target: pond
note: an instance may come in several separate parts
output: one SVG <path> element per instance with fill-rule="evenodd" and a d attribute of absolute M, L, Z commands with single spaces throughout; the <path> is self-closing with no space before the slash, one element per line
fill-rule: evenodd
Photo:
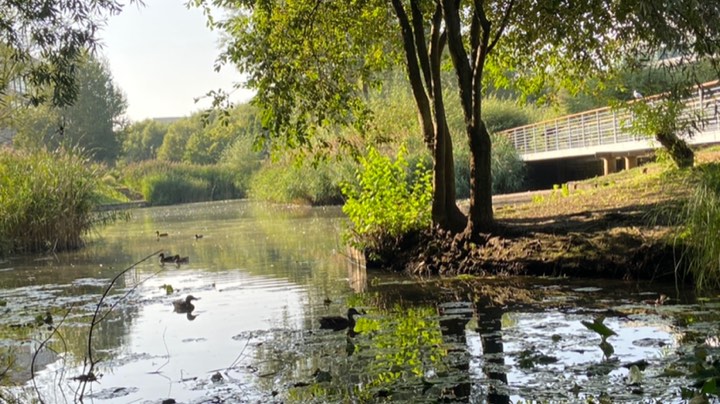
<path fill-rule="evenodd" d="M 697 297 L 671 286 L 646 282 L 611 282 L 594 280 L 493 278 L 415 279 L 363 269 L 351 261 L 341 239 L 344 219 L 339 208 L 316 208 L 259 204 L 246 201 L 228 201 L 131 210 L 131 218 L 100 229 L 81 251 L 40 257 L 17 257 L 0 262 L 0 369 L 5 369 L 0 400 L 24 402 L 160 403 L 271 402 L 480 402 L 503 403 L 532 401 L 581 402 L 677 402 L 702 389 L 713 394 L 718 373 L 719 298 Z M 353 331 L 320 329 L 320 317 L 345 315 L 351 306 L 360 312 Z M 191 311 L 174 309 L 173 302 L 190 294 L 197 298 Z M 187 264 L 159 263 L 157 253 L 190 257 Z"/>

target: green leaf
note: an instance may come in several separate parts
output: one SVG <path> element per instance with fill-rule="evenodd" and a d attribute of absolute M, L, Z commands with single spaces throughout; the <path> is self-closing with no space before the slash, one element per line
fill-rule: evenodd
<path fill-rule="evenodd" d="M 617 334 L 605 325 L 604 326 L 603 322 L 605 318 L 604 316 L 599 316 L 592 321 L 594 322 L 582 321 L 580 322 L 588 329 L 597 333 L 602 337 L 603 341 L 609 337 Z"/>

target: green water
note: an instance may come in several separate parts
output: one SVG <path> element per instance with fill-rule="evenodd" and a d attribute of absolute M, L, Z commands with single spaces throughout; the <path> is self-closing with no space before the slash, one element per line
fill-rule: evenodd
<path fill-rule="evenodd" d="M 92 235 L 82 251 L 41 257 L 18 257 L 0 263 L 0 351 L 8 369 L 0 397 L 43 402 L 153 403 L 172 398 L 183 403 L 228 402 L 517 402 L 521 400 L 572 402 L 606 399 L 610 402 L 681 402 L 681 390 L 714 377 L 718 330 L 718 300 L 678 293 L 673 285 L 548 279 L 413 279 L 360 269 L 349 262 L 340 237 L 344 219 L 339 209 L 260 205 L 242 200 L 133 210 L 131 221 L 113 224 Z M 319 329 L 319 317 L 344 314 L 350 306 L 363 311 L 352 333 Z M 603 352 L 600 335 L 582 325 L 600 317 L 615 334 L 606 339 L 613 352 Z M 102 301 L 98 324 L 92 328 L 91 353 L 87 353 L 91 318 L 111 280 L 128 267 Z M 189 294 L 199 297 L 191 314 L 174 312 L 172 302 Z M 156 252 L 190 257 L 188 265 L 159 264 Z M 84 384 L 75 378 L 88 373 L 91 356 L 98 382 Z M 29 367 L 35 357 L 34 384 Z M 169 236 L 156 238 L 157 230 Z M 45 323 L 49 311 L 53 323 Z"/>

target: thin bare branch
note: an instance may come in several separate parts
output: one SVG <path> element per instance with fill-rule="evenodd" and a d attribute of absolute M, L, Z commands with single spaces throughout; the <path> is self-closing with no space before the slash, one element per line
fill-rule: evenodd
<path fill-rule="evenodd" d="M 93 358 L 92 345 L 92 339 L 94 332 L 95 325 L 99 323 L 100 310 L 103 302 L 118 279 L 139 264 L 159 254 L 163 250 L 158 250 L 133 264 L 117 274 L 106 288 L 99 301 L 98 302 L 90 324 L 90 328 L 88 332 L 88 337 L 87 356 L 83 368 L 83 374 L 75 379 L 80 381 L 81 385 L 77 399 L 82 401 L 87 383 L 95 380 L 95 376 L 93 371 L 96 363 Z M 105 314 L 101 317 L 103 318 L 108 314 Z"/>
<path fill-rule="evenodd" d="M 508 25 L 514 4 L 515 0 L 510 0 L 508 5 L 504 13 L 500 24 L 495 33 L 494 37 L 490 43 L 488 47 L 488 52 L 489 54 L 498 42 L 507 26 Z"/>

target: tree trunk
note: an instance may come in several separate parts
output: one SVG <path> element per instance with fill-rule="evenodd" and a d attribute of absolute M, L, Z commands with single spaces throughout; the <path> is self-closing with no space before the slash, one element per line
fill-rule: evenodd
<path fill-rule="evenodd" d="M 491 230 L 494 225 L 492 202 L 491 148 L 491 142 L 489 134 L 484 123 L 480 120 L 480 126 L 468 128 L 470 135 L 470 148 L 472 152 L 470 162 L 470 208 L 469 217 L 465 231 L 465 235 L 470 238 L 476 238 L 482 232 Z"/>
<path fill-rule="evenodd" d="M 490 231 L 494 224 L 492 207 L 491 152 L 491 141 L 484 123 L 481 118 L 482 82 L 484 64 L 488 53 L 496 41 L 490 39 L 490 24 L 485 15 L 482 3 L 477 4 L 469 29 L 470 45 L 470 52 L 466 52 L 457 0 L 442 0 L 443 13 L 447 35 L 448 46 L 458 80 L 459 94 L 465 120 L 465 126 L 471 153 L 470 168 L 470 206 L 468 222 L 463 235 L 470 239 L 477 239 L 481 232 Z"/>
<path fill-rule="evenodd" d="M 685 168 L 692 167 L 694 163 L 694 152 L 684 140 L 680 138 L 674 133 L 669 131 L 667 132 L 663 132 L 657 133 L 655 137 L 660 143 L 669 153 L 674 162 L 678 168 Z"/>
<path fill-rule="evenodd" d="M 441 7 L 436 8 L 431 27 L 430 48 L 425 45 L 425 28 L 421 21 L 423 17 L 417 0 L 410 1 L 413 15 L 412 25 L 401 0 L 393 0 L 392 4 L 401 28 L 409 81 L 418 111 L 418 115 L 424 138 L 431 152 L 433 160 L 433 189 L 432 218 L 433 224 L 450 231 L 461 231 L 465 223 L 465 217 L 457 206 L 456 201 L 454 165 L 452 151 L 452 141 L 448 132 L 440 79 L 440 58 L 444 40 L 440 33 L 442 18 Z"/>
<path fill-rule="evenodd" d="M 453 152 L 453 147 L 448 128 L 446 126 L 444 135 L 447 139 L 446 143 L 445 152 L 447 157 L 445 160 L 445 182 L 446 186 L 445 197 L 446 201 L 445 204 L 447 209 L 448 229 L 455 233 L 460 232 L 465 228 L 468 221 L 467 216 L 461 211 L 457 205 L 457 201 L 455 181 L 455 174 Z"/>
<path fill-rule="evenodd" d="M 435 141 L 432 149 L 433 163 L 434 161 L 432 216 L 433 224 L 437 225 L 446 230 L 449 226 L 449 222 L 447 206 L 447 183 L 446 179 L 447 171 L 447 156 L 446 152 L 447 144 L 447 140 L 443 133 L 443 129 L 437 126 L 445 126 L 444 115 L 438 118 L 436 115 L 434 129 L 434 137 Z M 438 106 L 434 105 L 435 109 Z"/>

